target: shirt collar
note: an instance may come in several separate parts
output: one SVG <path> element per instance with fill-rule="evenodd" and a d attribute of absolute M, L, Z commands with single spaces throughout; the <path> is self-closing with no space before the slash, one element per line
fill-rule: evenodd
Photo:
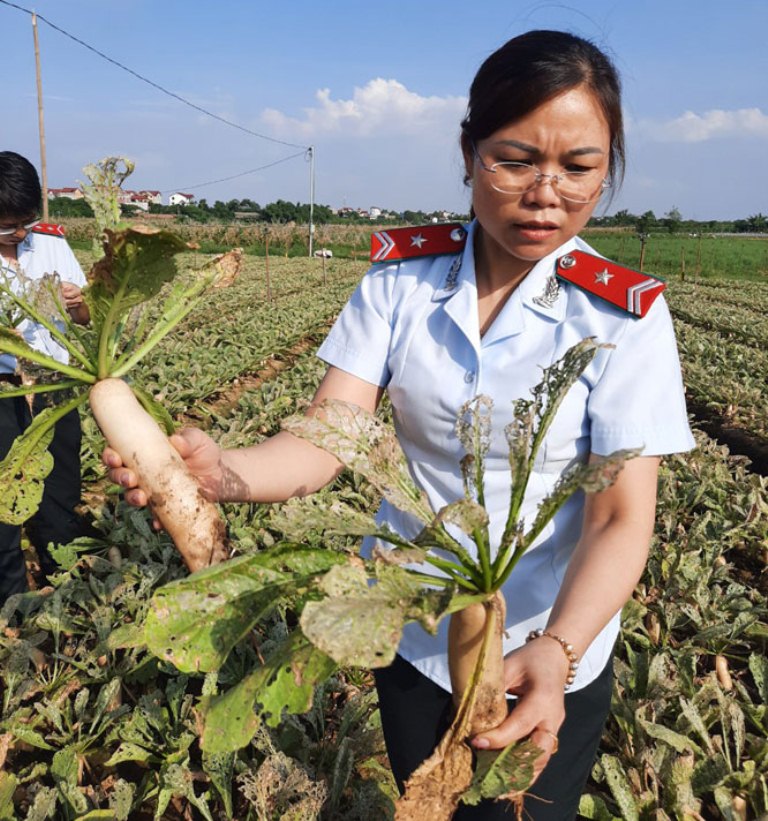
<path fill-rule="evenodd" d="M 440 285 L 433 293 L 432 301 L 440 301 L 453 296 L 461 290 L 465 283 L 470 284 L 474 290 L 475 284 L 475 276 L 473 242 L 476 221 L 472 221 L 469 225 L 464 226 L 467 231 L 466 241 L 462 252 L 450 258 L 450 264 L 447 269 Z"/>
<path fill-rule="evenodd" d="M 540 315 L 555 320 L 561 320 L 565 317 L 567 298 L 563 285 L 556 280 L 556 263 L 559 258 L 570 251 L 579 248 L 577 238 L 572 238 L 535 264 L 531 270 L 518 286 L 521 302 L 528 308 Z"/>
<path fill-rule="evenodd" d="M 521 304 L 542 316 L 555 320 L 561 320 L 565 317 L 566 299 L 563 286 L 559 284 L 559 293 L 548 300 L 542 299 L 548 291 L 551 295 L 555 288 L 549 284 L 550 277 L 555 284 L 556 261 L 559 257 L 579 247 L 578 239 L 574 237 L 535 264 L 517 288 L 518 296 Z M 478 221 L 474 220 L 467 226 L 467 239 L 462 254 L 452 258 L 451 265 L 447 268 L 440 287 L 435 290 L 432 301 L 444 300 L 455 295 L 468 285 L 476 293 L 474 250 L 474 237 Z"/>
<path fill-rule="evenodd" d="M 29 231 L 22 241 L 17 247 L 17 260 L 20 261 L 22 256 L 34 252 L 34 245 L 31 231 L 30 233 Z"/>

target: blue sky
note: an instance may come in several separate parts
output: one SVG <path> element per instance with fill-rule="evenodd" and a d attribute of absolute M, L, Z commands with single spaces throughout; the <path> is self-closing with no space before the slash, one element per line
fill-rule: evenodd
<path fill-rule="evenodd" d="M 316 201 L 334 206 L 467 210 L 468 196 L 462 184 L 457 139 L 469 84 L 481 61 L 508 38 L 531 28 L 559 28 L 590 38 L 612 55 L 623 77 L 629 163 L 625 185 L 606 210 L 654 211 L 659 217 L 675 206 L 689 219 L 728 219 L 768 212 L 768 0 L 573 0 L 563 3 L 488 0 L 367 3 L 356 0 L 233 1 L 154 0 L 34 0 L 37 13 L 135 71 L 200 106 L 256 132 L 296 145 L 316 147 Z M 302 156 L 227 182 L 199 185 L 276 162 L 301 150 L 254 137 L 212 119 L 164 95 L 39 22 L 50 186 L 76 185 L 84 165 L 107 155 L 124 154 L 138 163 L 129 187 L 188 191 L 209 200 L 249 197 L 262 204 L 278 199 L 309 200 L 309 165 Z M 16 150 L 38 163 L 37 108 L 30 16 L 1 3 L 3 86 L 2 148 Z"/>

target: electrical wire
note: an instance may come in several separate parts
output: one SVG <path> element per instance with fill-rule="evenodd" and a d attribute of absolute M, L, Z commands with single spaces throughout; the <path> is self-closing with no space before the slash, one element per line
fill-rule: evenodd
<path fill-rule="evenodd" d="M 190 101 L 147 78 L 114 59 L 53 23 L 42 15 L 8 0 L 0 0 L 0 3 L 31 15 L 34 13 L 38 19 L 42 21 L 55 30 L 112 64 L 166 95 L 218 121 L 255 137 L 294 148 L 300 148 L 306 151 L 311 147 L 281 140 L 260 133 L 222 117 Z"/>
<path fill-rule="evenodd" d="M 160 191 L 161 194 L 172 193 L 191 190 L 227 181 L 251 174 L 272 167 L 303 155 L 307 152 L 302 151 L 283 158 L 260 167 L 222 178 L 219 179 L 193 185 L 179 187 Z"/>

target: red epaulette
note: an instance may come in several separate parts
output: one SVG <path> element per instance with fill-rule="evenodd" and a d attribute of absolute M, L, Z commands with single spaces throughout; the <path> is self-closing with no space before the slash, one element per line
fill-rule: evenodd
<path fill-rule="evenodd" d="M 44 223 L 40 222 L 32 228 L 32 232 L 42 234 L 61 237 L 65 237 L 65 230 L 63 225 L 48 223 Z"/>
<path fill-rule="evenodd" d="M 419 257 L 457 253 L 463 250 L 467 234 L 466 229 L 459 223 L 440 223 L 423 226 L 398 228 L 372 233 L 370 260 L 374 263 L 390 262 Z"/>
<path fill-rule="evenodd" d="M 605 300 L 625 311 L 638 317 L 644 317 L 656 299 L 666 287 L 666 283 L 659 278 L 620 265 L 607 259 L 576 250 L 558 258 L 556 271 L 557 277 Z"/>

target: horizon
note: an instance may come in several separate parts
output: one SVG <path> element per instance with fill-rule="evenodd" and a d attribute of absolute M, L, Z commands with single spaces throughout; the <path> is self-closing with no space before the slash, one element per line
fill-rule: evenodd
<path fill-rule="evenodd" d="M 315 202 L 315 207 L 328 208 L 334 216 L 340 216 L 342 212 L 349 211 L 361 218 L 369 218 L 372 223 L 380 216 L 384 219 L 400 217 L 409 212 L 423 214 L 425 218 L 441 215 L 443 221 L 452 221 L 470 217 L 468 211 L 458 212 L 445 209 L 436 209 L 429 211 L 408 208 L 399 210 L 373 205 L 366 208 L 362 206 L 335 206 L 329 203 Z M 281 200 L 267 201 L 259 203 L 249 198 L 235 198 L 210 202 L 204 197 L 198 198 L 194 198 L 186 203 L 173 203 L 169 202 L 155 203 L 166 208 L 188 205 L 195 206 L 204 201 L 209 209 L 219 204 L 227 205 L 231 202 L 251 201 L 260 208 L 265 208 Z M 600 220 L 610 220 L 626 212 L 627 217 L 642 218 L 649 212 L 635 213 L 621 209 L 612 214 L 592 215 L 584 230 L 600 228 Z M 750 216 L 766 217 L 759 211 L 756 215 L 746 215 L 720 219 L 711 219 L 697 220 L 681 216 L 678 221 L 682 223 L 730 223 L 745 222 Z M 127 189 L 120 187 L 124 193 L 134 195 L 161 194 L 158 189 Z M 48 201 L 52 201 L 51 192 L 58 191 L 81 191 L 73 186 L 54 188 L 48 186 Z M 128 205 L 136 205 L 136 212 L 152 213 L 138 205 L 139 200 L 130 200 L 122 203 Z M 631 228 L 630 224 L 622 223 L 606 227 L 609 231 L 618 228 Z M 743 232 L 745 236 L 766 237 L 768 233 L 758 232 Z M 656 220 L 660 223 L 670 214 L 657 214 L 649 209 Z M 309 207 L 308 201 L 287 201 L 298 207 Z M 169 195 L 169 199 L 175 196 L 190 196 L 182 192 L 174 192 Z M 79 201 L 83 197 L 68 197 L 64 195 L 58 198 Z M 157 212 L 154 216 L 173 216 L 173 213 Z M 62 219 L 73 218 L 65 215 Z"/>

